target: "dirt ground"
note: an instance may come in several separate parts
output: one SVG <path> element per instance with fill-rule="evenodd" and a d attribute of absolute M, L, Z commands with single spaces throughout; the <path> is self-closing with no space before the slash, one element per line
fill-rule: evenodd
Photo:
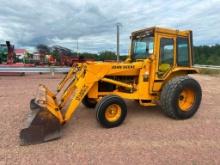
<path fill-rule="evenodd" d="M 174 120 L 164 116 L 160 111 L 160 107 L 148 108 L 139 106 L 133 101 L 127 101 L 128 113 L 126 120 L 120 127 L 109 129 L 102 128 L 97 122 L 95 116 L 95 111 L 91 109 L 87 109 L 81 104 L 73 118 L 62 131 L 63 135 L 61 139 L 43 144 L 24 146 L 19 146 L 19 131 L 23 126 L 29 110 L 29 102 L 35 95 L 38 84 L 42 83 L 55 90 L 56 85 L 60 80 L 63 75 L 55 75 L 55 78 L 50 75 L 29 75 L 21 77 L 0 77 L 0 165 L 11 164 L 29 164 L 62 164 L 66 165 L 73 164 L 185 164 L 216 164 L 220 164 L 220 84 L 220 77 L 215 77 L 200 75 L 193 76 L 201 83 L 203 91 L 203 100 L 198 112 L 193 118 L 181 121 Z"/>

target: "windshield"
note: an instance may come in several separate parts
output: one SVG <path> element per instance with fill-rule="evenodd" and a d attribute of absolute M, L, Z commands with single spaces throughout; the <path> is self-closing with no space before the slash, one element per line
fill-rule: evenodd
<path fill-rule="evenodd" d="M 134 60 L 139 59 L 145 59 L 149 57 L 149 55 L 153 53 L 154 41 L 153 43 L 154 37 L 147 36 L 145 37 L 133 39 L 133 58 Z"/>

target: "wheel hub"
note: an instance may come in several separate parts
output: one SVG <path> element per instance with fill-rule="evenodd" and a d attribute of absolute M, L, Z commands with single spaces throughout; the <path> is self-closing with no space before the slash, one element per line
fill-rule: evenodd
<path fill-rule="evenodd" d="M 121 109 L 119 105 L 115 104 L 112 105 L 109 105 L 111 106 L 107 107 L 105 114 L 105 118 L 110 122 L 114 122 L 118 120 L 120 118 L 121 114 Z"/>
<path fill-rule="evenodd" d="M 179 108 L 183 111 L 189 111 L 190 109 L 193 105 L 195 101 L 195 92 L 191 89 L 183 89 L 179 96 L 178 102 Z"/>

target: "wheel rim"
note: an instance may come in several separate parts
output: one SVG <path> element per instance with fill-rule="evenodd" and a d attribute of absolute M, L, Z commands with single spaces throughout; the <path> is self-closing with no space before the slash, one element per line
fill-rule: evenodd
<path fill-rule="evenodd" d="M 108 119 L 106 120 L 110 122 L 114 122 L 116 121 L 120 118 L 122 111 L 120 106 L 116 104 L 111 104 L 113 105 L 108 106 L 105 112 L 105 118 Z"/>
<path fill-rule="evenodd" d="M 182 90 L 182 91 L 179 96 L 178 104 L 181 110 L 184 111 L 189 111 L 190 109 L 193 105 L 195 101 L 195 92 L 191 89 L 186 89 Z"/>

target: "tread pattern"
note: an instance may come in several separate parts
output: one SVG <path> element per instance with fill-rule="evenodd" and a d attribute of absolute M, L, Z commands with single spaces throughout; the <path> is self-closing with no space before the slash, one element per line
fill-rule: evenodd
<path fill-rule="evenodd" d="M 96 106 L 96 117 L 97 119 L 100 123 L 102 125 L 105 127 L 109 128 L 119 126 L 124 120 L 126 116 L 127 112 L 127 107 L 123 99 L 116 95 L 108 95 L 106 96 L 105 96 L 100 100 Z M 103 111 L 103 106 L 106 106 L 103 104 L 107 104 L 115 100 L 116 101 L 120 101 L 120 102 L 124 108 L 124 109 L 121 110 L 124 112 L 121 112 L 125 114 L 121 116 L 123 117 L 118 121 L 114 123 L 109 123 L 109 124 L 100 120 L 102 116 L 100 116 L 102 109 Z"/>
<path fill-rule="evenodd" d="M 188 76 L 178 76 L 180 77 L 176 77 L 167 82 L 167 83 L 164 87 L 161 93 L 160 100 L 161 107 L 163 112 L 168 116 L 175 119 L 179 119 L 182 118 L 175 113 L 175 109 L 173 108 L 171 102 L 172 104 L 172 100 L 174 96 L 174 95 L 176 92 L 177 87 L 182 87 L 183 81 L 188 80 L 192 80 L 196 82 L 197 84 L 197 81 L 192 78 Z M 199 103 L 200 105 L 200 102 Z"/>
<path fill-rule="evenodd" d="M 105 96 L 100 100 L 96 106 L 96 117 L 99 122 L 99 117 L 98 116 L 100 109 L 100 108 L 104 102 L 105 102 L 110 99 L 116 97 L 114 96 L 118 97 L 115 95 L 109 95 Z"/>

